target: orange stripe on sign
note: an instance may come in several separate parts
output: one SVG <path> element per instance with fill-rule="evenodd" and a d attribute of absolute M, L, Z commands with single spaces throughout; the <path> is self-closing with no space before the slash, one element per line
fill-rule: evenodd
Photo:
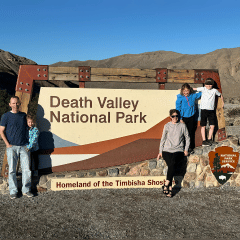
<path fill-rule="evenodd" d="M 167 122 L 169 122 L 170 118 L 168 117 L 151 128 L 145 132 L 119 138 L 105 141 L 88 144 L 81 146 L 75 146 L 69 147 L 57 148 L 50 150 L 45 150 L 40 152 L 40 154 L 93 154 L 101 154 L 109 151 L 137 140 L 140 139 L 160 139 L 161 137 L 164 126 Z"/>

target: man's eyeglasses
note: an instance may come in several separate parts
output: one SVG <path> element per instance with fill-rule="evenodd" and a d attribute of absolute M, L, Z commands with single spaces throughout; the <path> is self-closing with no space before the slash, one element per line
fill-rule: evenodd
<path fill-rule="evenodd" d="M 174 118 L 178 118 L 180 116 L 176 115 L 173 115 L 170 117 Z"/>

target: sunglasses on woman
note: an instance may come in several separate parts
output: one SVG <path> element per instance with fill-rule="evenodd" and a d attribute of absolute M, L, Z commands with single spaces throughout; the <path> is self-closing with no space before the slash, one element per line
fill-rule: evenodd
<path fill-rule="evenodd" d="M 178 118 L 180 116 L 176 115 L 173 115 L 170 117 L 174 118 Z"/>

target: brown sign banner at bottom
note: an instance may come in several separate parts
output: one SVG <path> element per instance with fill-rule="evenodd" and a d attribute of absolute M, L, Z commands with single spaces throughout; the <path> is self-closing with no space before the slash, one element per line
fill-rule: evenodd
<path fill-rule="evenodd" d="M 219 183 L 222 184 L 226 183 L 235 171 L 236 168 L 238 163 L 239 157 L 239 153 L 237 152 L 233 152 L 233 148 L 227 146 L 217 147 L 214 151 L 209 152 L 209 162 L 212 172 L 216 178 Z"/>
<path fill-rule="evenodd" d="M 137 177 L 119 177 L 97 178 L 67 178 L 51 179 L 51 190 L 55 191 L 68 190 L 80 190 L 101 189 L 110 189 L 137 188 L 160 188 L 164 185 L 166 181 L 166 177 L 164 176 L 139 176 Z M 175 184 L 175 181 L 173 181 L 173 184 Z"/>

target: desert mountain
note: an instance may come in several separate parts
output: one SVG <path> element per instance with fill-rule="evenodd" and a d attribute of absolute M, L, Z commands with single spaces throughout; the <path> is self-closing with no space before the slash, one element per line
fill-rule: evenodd
<path fill-rule="evenodd" d="M 103 60 L 95 61 L 91 60 L 85 61 L 81 61 L 59 62 L 52 65 L 53 66 L 88 66 L 95 67 L 118 68 L 151 68 L 149 69 L 156 68 L 181 69 L 218 69 L 219 71 L 221 81 L 223 90 L 224 97 L 238 97 L 240 90 L 240 47 L 238 48 L 227 48 L 216 50 L 212 52 L 205 54 L 182 54 L 174 52 L 168 51 L 160 51 L 150 52 L 139 54 L 127 54 Z"/>
<path fill-rule="evenodd" d="M 181 69 L 218 69 L 223 89 L 223 93 L 225 97 L 238 97 L 240 90 L 240 47 L 238 48 L 227 48 L 221 49 L 205 54 L 184 54 L 168 51 L 158 51 L 139 54 L 126 54 L 103 60 L 74 61 L 64 62 L 58 62 L 50 66 L 86 66 L 106 68 L 151 68 L 149 69 L 158 68 Z M 36 63 L 28 59 L 0 50 L 0 72 L 5 72 L 16 77 L 18 70 L 20 64 L 36 64 Z M 0 87 L 3 88 L 4 84 L 7 80 L 2 77 L 2 73 L 1 73 L 0 83 Z M 53 83 L 57 85 L 57 83 Z"/>
<path fill-rule="evenodd" d="M 33 64 L 33 65 L 37 64 L 37 63 L 24 57 L 21 57 L 6 51 L 4 51 L 0 49 L 0 89 L 7 89 L 10 94 L 14 94 L 18 71 L 20 65 L 24 65 Z"/>

